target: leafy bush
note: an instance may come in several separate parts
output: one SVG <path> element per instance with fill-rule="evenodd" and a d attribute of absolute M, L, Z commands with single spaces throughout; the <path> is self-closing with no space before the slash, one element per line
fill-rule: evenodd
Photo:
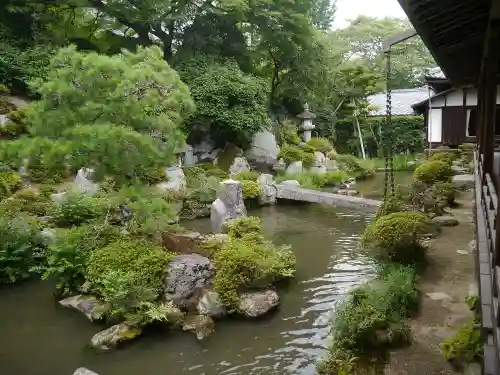
<path fill-rule="evenodd" d="M 229 307 L 236 307 L 238 300 L 238 289 L 245 287 L 264 287 L 284 278 L 289 278 L 294 276 L 295 258 L 288 246 L 277 247 L 267 241 L 260 235 L 253 233 L 239 238 L 233 238 L 223 244 L 220 250 L 216 251 L 213 261 L 217 271 L 213 283 L 214 290 L 219 293 L 224 304 Z"/>
<path fill-rule="evenodd" d="M 247 180 L 243 180 L 242 182 L 241 180 L 242 185 L 242 189 L 243 197 L 244 200 L 253 200 L 258 198 L 260 194 L 261 188 L 260 190 L 260 185 L 256 182 Z"/>
<path fill-rule="evenodd" d="M 312 138 L 307 142 L 310 146 L 326 155 L 328 152 L 333 151 L 333 146 L 329 140 L 325 138 Z"/>
<path fill-rule="evenodd" d="M 91 282 L 93 290 L 112 306 L 114 315 L 124 315 L 129 312 L 134 313 L 142 302 L 151 302 L 157 299 L 163 287 L 163 276 L 165 268 L 173 256 L 158 246 L 144 240 L 127 238 L 129 239 L 121 239 L 106 246 L 93 250 L 88 261 L 87 273 L 87 279 Z"/>
<path fill-rule="evenodd" d="M 63 201 L 59 202 L 55 202 L 49 211 L 49 216 L 51 216 L 55 225 L 59 227 L 66 228 L 83 224 L 88 223 L 93 220 L 104 215 L 109 208 L 109 203 L 104 200 L 105 199 L 90 196 L 84 193 L 75 192 L 71 192 L 66 194 Z"/>
<path fill-rule="evenodd" d="M 49 139 L 36 137 L 23 140 L 20 146 L 24 149 L 21 154 L 22 157 L 27 159 L 27 170 L 30 176 L 30 180 L 37 182 L 50 183 L 57 183 L 70 176 L 71 174 L 68 161 L 68 157 L 72 152 L 71 143 L 63 140 L 54 141 Z"/>
<path fill-rule="evenodd" d="M 52 202 L 48 196 L 43 194 L 32 188 L 26 188 L 18 191 L 12 196 L 0 203 L 0 210 L 7 211 L 12 213 L 19 212 L 26 212 L 38 216 L 45 216 L 52 204 Z"/>
<path fill-rule="evenodd" d="M 42 260 L 42 254 L 43 246 L 41 245 L 39 233 L 41 229 L 39 223 L 27 216 L 19 215 L 15 217 L 0 216 L 0 284 L 5 283 L 9 283 L 28 278 L 33 274 L 32 269 L 39 265 Z"/>
<path fill-rule="evenodd" d="M 484 340 L 481 336 L 479 326 L 471 322 L 460 328 L 456 334 L 443 342 L 442 347 L 442 351 L 445 358 L 457 366 L 461 366 L 468 363 L 475 362 L 481 362 L 483 357 Z"/>
<path fill-rule="evenodd" d="M 435 190 L 439 200 L 442 201 L 446 202 L 446 206 L 453 207 L 455 204 L 456 192 L 455 188 L 451 182 L 437 182 L 433 187 Z"/>
<path fill-rule="evenodd" d="M 239 173 L 233 176 L 232 175 L 232 179 L 240 181 L 244 180 L 253 181 L 257 181 L 258 178 L 260 174 L 258 172 L 252 171 L 243 171 Z"/>
<path fill-rule="evenodd" d="M 297 128 L 296 124 L 290 121 L 284 121 L 281 125 L 281 135 L 282 145 L 288 144 L 291 145 L 297 145 L 297 146 L 302 142 L 297 132 Z"/>
<path fill-rule="evenodd" d="M 327 172 L 324 176 L 323 174 L 324 182 L 324 186 L 336 186 L 340 184 L 343 181 L 347 180 L 349 177 L 348 173 L 344 171 L 340 171 L 336 172 L 334 171 L 330 171 L 332 172 Z"/>
<path fill-rule="evenodd" d="M 311 168 L 314 164 L 315 160 L 315 157 L 313 153 L 303 152 L 302 157 L 302 166 L 307 169 L 307 168 Z"/>
<path fill-rule="evenodd" d="M 217 166 L 211 163 L 204 163 L 200 164 L 195 167 L 190 167 L 193 168 L 201 168 L 205 173 L 206 177 L 215 177 L 218 179 L 223 180 L 228 178 L 228 173 L 223 170 Z"/>
<path fill-rule="evenodd" d="M 330 351 L 334 353 L 340 350 L 355 353 L 363 353 L 374 349 L 379 350 L 384 346 L 390 346 L 408 341 L 409 337 L 409 328 L 405 321 L 418 308 L 418 294 L 416 290 L 415 271 L 412 267 L 404 267 L 392 265 L 382 270 L 379 280 L 362 285 L 351 292 L 351 297 L 342 303 L 336 312 L 331 324 L 332 342 Z"/>
<path fill-rule="evenodd" d="M 21 177 L 19 173 L 10 171 L 4 172 L 0 172 L 0 200 L 4 199 L 10 196 L 14 193 L 21 188 Z"/>
<path fill-rule="evenodd" d="M 449 182 L 453 174 L 450 164 L 443 161 L 438 160 L 434 161 L 428 161 L 422 164 L 414 170 L 414 176 L 415 180 L 431 185 L 438 182 Z"/>
<path fill-rule="evenodd" d="M 473 153 L 476 148 L 476 145 L 472 143 L 464 143 L 458 146 L 459 153 L 461 160 L 467 163 L 471 162 L 473 159 Z"/>
<path fill-rule="evenodd" d="M 441 161 L 446 163 L 450 165 L 451 166 L 453 162 L 456 158 L 457 157 L 456 153 L 452 152 L 434 152 L 428 159 L 428 161 Z"/>
<path fill-rule="evenodd" d="M 298 181 L 300 185 L 304 188 L 309 189 L 318 190 L 326 184 L 325 175 L 304 171 L 292 175 L 288 174 L 281 174 L 276 177 L 276 182 L 279 183 L 286 180 L 294 180 Z"/>
<path fill-rule="evenodd" d="M 262 234 L 262 226 L 260 218 L 253 216 L 249 216 L 236 219 L 228 222 L 223 225 L 222 232 L 228 234 L 232 238 L 239 239 L 243 237 L 248 234 L 256 233 L 258 234 Z"/>
<path fill-rule="evenodd" d="M 288 165 L 294 163 L 292 162 L 301 161 L 304 153 L 302 149 L 297 146 L 293 145 L 285 144 L 281 147 L 281 149 L 278 155 L 278 158 L 282 158 L 284 162 Z"/>
<path fill-rule="evenodd" d="M 381 217 L 372 222 L 365 230 L 361 237 L 361 245 L 375 252 L 378 257 L 384 260 L 405 263 L 411 263 L 417 261 L 421 261 L 425 255 L 425 249 L 421 242 L 422 236 L 431 232 L 433 225 L 424 213 L 417 212 L 396 212 Z"/>
<path fill-rule="evenodd" d="M 376 219 L 377 218 L 393 213 L 406 211 L 404 202 L 399 197 L 395 196 L 392 196 L 383 202 L 376 215 Z"/>
<path fill-rule="evenodd" d="M 68 294 L 77 292 L 79 287 L 84 283 L 88 261 L 92 251 L 105 246 L 116 240 L 120 237 L 119 229 L 110 225 L 96 224 L 90 224 L 68 229 L 61 229 L 57 232 L 56 241 L 52 246 L 51 244 L 45 254 L 46 257 L 45 264 L 41 269 L 43 272 L 42 279 L 46 279 L 53 276 L 57 277 L 57 289 L 63 294 Z"/>
<path fill-rule="evenodd" d="M 365 178 L 373 175 L 374 171 L 374 166 L 373 162 L 369 161 L 364 161 L 351 154 L 339 154 L 334 151 L 327 154 L 331 160 L 335 160 L 338 164 L 341 170 L 348 172 L 352 176 L 356 178 Z"/>

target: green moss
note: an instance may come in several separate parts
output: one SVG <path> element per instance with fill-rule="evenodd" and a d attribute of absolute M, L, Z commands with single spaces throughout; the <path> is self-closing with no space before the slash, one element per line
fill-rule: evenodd
<path fill-rule="evenodd" d="M 258 178 L 260 174 L 258 172 L 252 171 L 244 171 L 232 176 L 233 181 L 234 180 L 236 180 L 240 181 L 244 180 L 253 181 L 257 181 Z"/>
<path fill-rule="evenodd" d="M 233 238 L 223 244 L 220 250 L 216 252 L 213 259 L 214 265 L 217 271 L 213 283 L 214 290 L 218 292 L 224 304 L 231 308 L 236 307 L 238 302 L 238 289 L 249 287 L 265 287 L 281 279 L 293 277 L 295 270 L 295 257 L 288 247 L 276 247 L 271 242 L 264 240 L 262 236 L 258 234 L 251 234 L 238 238 Z"/>
<path fill-rule="evenodd" d="M 12 196 L 0 203 L 0 210 L 12 212 L 26 212 L 38 216 L 45 216 L 52 204 L 52 202 L 48 196 L 43 194 L 32 188 L 26 188 L 18 191 Z"/>
<path fill-rule="evenodd" d="M 9 172 L 0 172 L 0 200 L 4 199 L 10 196 L 14 193 L 21 188 L 21 175 L 17 172 L 7 171 Z"/>
<path fill-rule="evenodd" d="M 257 182 L 245 180 L 243 180 L 242 182 L 241 180 L 242 187 L 243 199 L 246 200 L 252 200 L 258 198 L 260 194 L 260 186 Z"/>
<path fill-rule="evenodd" d="M 422 261 L 425 255 L 425 248 L 421 242 L 422 237 L 432 231 L 433 225 L 424 213 L 416 212 L 396 212 L 381 217 L 372 222 L 365 230 L 361 237 L 361 245 L 370 250 L 379 258 L 383 260 L 405 263 L 410 263 Z"/>
<path fill-rule="evenodd" d="M 446 162 L 438 160 L 433 161 L 428 161 L 416 168 L 414 172 L 414 176 L 415 180 L 431 185 L 440 182 L 449 182 L 453 174 L 450 164 Z"/>
<path fill-rule="evenodd" d="M 258 234 L 262 234 L 263 232 L 260 218 L 253 216 L 247 216 L 249 217 L 244 217 L 233 220 L 224 224 L 222 229 L 222 233 L 228 234 L 232 238 L 241 238 L 246 235 L 254 233 Z"/>

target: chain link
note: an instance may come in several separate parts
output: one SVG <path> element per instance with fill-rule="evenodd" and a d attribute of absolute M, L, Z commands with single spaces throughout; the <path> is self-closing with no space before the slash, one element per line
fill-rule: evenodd
<path fill-rule="evenodd" d="M 393 163 L 392 140 L 392 100 L 391 93 L 392 95 L 391 82 L 391 53 L 390 50 L 386 53 L 386 119 L 382 133 L 383 134 L 383 138 L 382 142 L 385 161 L 384 195 L 384 202 L 395 194 L 395 184 Z M 389 190 L 389 183 L 390 185 L 390 193 Z"/>

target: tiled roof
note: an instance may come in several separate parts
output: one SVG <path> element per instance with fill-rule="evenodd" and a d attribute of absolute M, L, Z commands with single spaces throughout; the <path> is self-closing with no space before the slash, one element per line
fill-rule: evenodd
<path fill-rule="evenodd" d="M 391 91 L 392 107 L 392 115 L 412 115 L 415 113 L 411 105 L 420 102 L 428 97 L 428 88 L 414 88 L 412 89 L 400 89 Z M 368 97 L 369 105 L 374 108 L 369 114 L 371 116 L 381 116 L 386 114 L 386 92 L 374 94 Z"/>

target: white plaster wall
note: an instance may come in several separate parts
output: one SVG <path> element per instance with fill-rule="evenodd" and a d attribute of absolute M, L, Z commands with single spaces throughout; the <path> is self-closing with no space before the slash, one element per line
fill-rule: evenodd
<path fill-rule="evenodd" d="M 462 90 L 457 90 L 451 92 L 446 95 L 446 106 L 462 106 L 463 104 L 463 94 Z"/>
<path fill-rule="evenodd" d="M 440 108 L 435 109 L 431 109 L 429 118 L 428 131 L 427 139 L 434 143 L 438 143 L 442 142 L 442 109 Z"/>

